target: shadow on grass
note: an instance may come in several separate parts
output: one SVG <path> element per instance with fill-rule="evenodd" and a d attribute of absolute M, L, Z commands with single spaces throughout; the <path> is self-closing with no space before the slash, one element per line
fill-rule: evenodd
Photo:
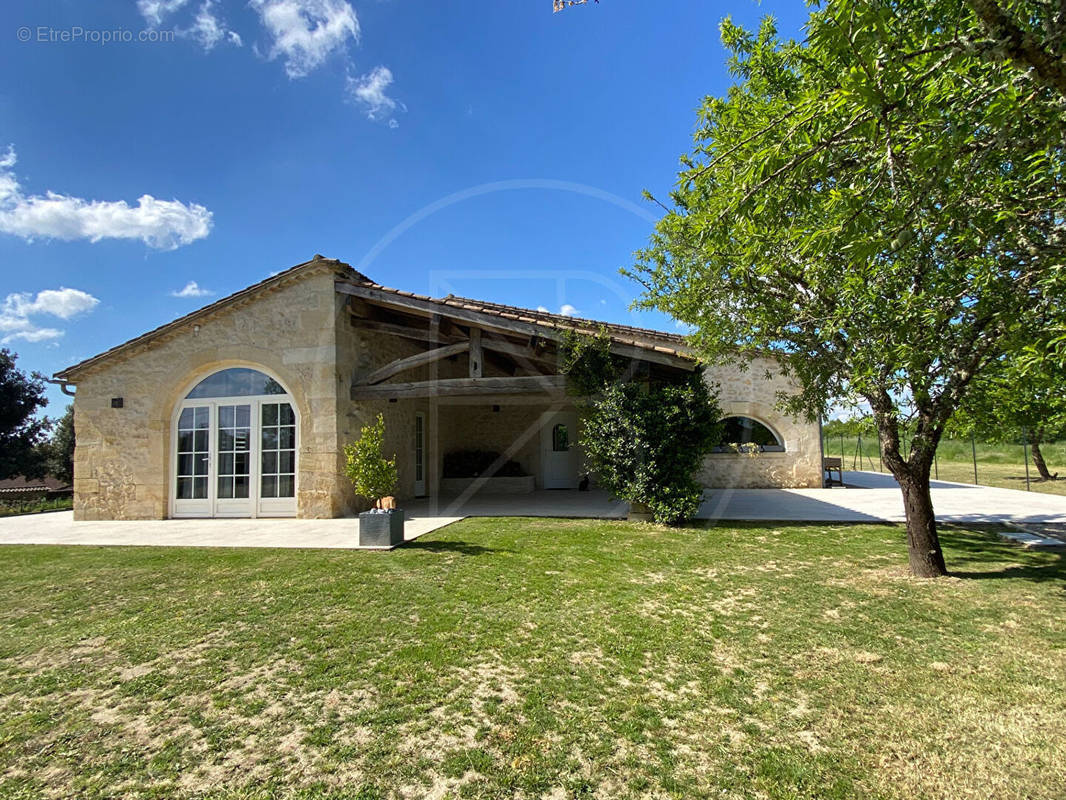
<path fill-rule="evenodd" d="M 421 538 L 404 543 L 401 547 L 408 550 L 423 550 L 438 553 L 456 553 L 471 556 L 499 553 L 513 553 L 517 551 L 504 548 L 496 548 L 460 541 L 449 541 L 433 540 L 427 541 Z"/>
<path fill-rule="evenodd" d="M 940 524 L 940 535 L 946 551 L 950 576 L 965 579 L 1018 579 L 1039 582 L 1060 582 L 1066 590 L 1066 565 L 1061 552 L 1048 551 L 1042 552 L 1026 550 L 1016 545 L 998 539 L 997 534 L 1004 527 L 996 525 L 958 527 L 948 524 Z M 1005 562 L 1012 562 L 997 569 L 988 567 Z"/>

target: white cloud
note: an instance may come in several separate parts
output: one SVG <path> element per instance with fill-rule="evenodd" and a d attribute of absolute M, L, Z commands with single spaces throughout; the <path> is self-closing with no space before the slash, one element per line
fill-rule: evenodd
<path fill-rule="evenodd" d="M 67 240 L 87 239 L 92 242 L 107 238 L 141 240 L 151 247 L 159 249 L 174 249 L 206 237 L 212 228 L 212 213 L 200 204 L 184 204 L 176 200 L 159 200 L 148 194 L 142 195 L 134 207 L 123 201 L 92 201 L 48 191 L 43 195 L 25 195 L 13 171 L 16 160 L 15 148 L 9 147 L 7 154 L 0 161 L 0 231 L 31 240 L 39 237 Z"/>
<path fill-rule="evenodd" d="M 214 294 L 214 292 L 200 287 L 196 281 L 189 281 L 182 289 L 172 291 L 170 296 L 181 298 L 193 298 L 209 296 Z"/>
<path fill-rule="evenodd" d="M 266 55 L 267 59 L 283 58 L 286 72 L 292 79 L 304 77 L 322 64 L 334 52 L 343 51 L 349 39 L 358 42 L 360 35 L 360 26 L 354 9 L 345 0 L 251 0 L 250 6 L 259 14 L 261 22 L 272 38 L 272 44 Z"/>
<path fill-rule="evenodd" d="M 216 3 L 212 0 L 206 0 L 200 7 L 194 20 L 193 25 L 181 34 L 192 37 L 201 44 L 205 50 L 210 50 L 224 40 L 239 47 L 243 44 L 241 38 L 236 32 L 229 29 L 216 13 Z"/>
<path fill-rule="evenodd" d="M 555 313 L 559 315 L 571 317 L 577 315 L 578 311 L 573 305 L 564 302 L 561 306 L 558 312 L 553 312 L 548 308 L 542 305 L 538 305 L 536 311 L 543 313 Z"/>
<path fill-rule="evenodd" d="M 391 115 L 397 110 L 406 111 L 406 106 L 388 95 L 386 91 L 393 81 L 391 70 L 383 66 L 377 66 L 368 73 L 357 78 L 348 77 L 346 86 L 349 96 L 365 109 L 368 119 L 381 120 L 389 116 L 388 123 L 390 128 L 398 128 L 398 122 Z"/>
<path fill-rule="evenodd" d="M 187 5 L 190 0 L 138 0 L 137 5 L 139 11 L 149 25 L 154 27 L 160 25 L 164 19 Z"/>
<path fill-rule="evenodd" d="M 63 331 L 55 328 L 38 326 L 30 317 L 47 315 L 66 320 L 80 314 L 89 312 L 99 304 L 99 300 L 84 291 L 62 287 L 57 290 L 44 290 L 34 295 L 30 293 L 14 293 L 7 296 L 0 307 L 0 344 L 19 339 L 29 342 L 38 342 L 54 339 L 63 335 Z"/>
<path fill-rule="evenodd" d="M 228 28 L 217 12 L 218 5 L 217 0 L 204 0 L 198 9 L 189 27 L 175 27 L 174 31 L 179 36 L 195 40 L 206 50 L 211 50 L 221 42 L 225 41 L 240 47 L 243 41 L 238 33 Z M 189 4 L 190 0 L 138 0 L 138 9 L 149 26 L 155 28 L 160 26 L 164 20 L 182 10 Z"/>

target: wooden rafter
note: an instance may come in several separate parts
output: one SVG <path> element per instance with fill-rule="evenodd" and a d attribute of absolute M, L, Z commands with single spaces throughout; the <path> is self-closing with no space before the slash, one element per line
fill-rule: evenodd
<path fill-rule="evenodd" d="M 542 395 L 545 399 L 564 396 L 566 391 L 566 377 L 557 375 L 542 376 L 492 377 L 430 380 L 418 382 L 359 386 L 352 387 L 351 396 L 353 400 L 368 399 L 400 399 L 442 397 L 461 397 L 485 395 Z"/>
<path fill-rule="evenodd" d="M 428 316 L 446 314 L 451 319 L 489 331 L 499 331 L 513 336 L 538 337 L 557 341 L 563 337 L 563 330 L 522 320 L 515 320 L 488 313 L 450 306 L 444 306 L 439 302 L 390 292 L 370 286 L 366 286 L 338 280 L 335 284 L 337 292 L 408 312 Z M 611 352 L 631 359 L 647 361 L 689 371 L 696 369 L 697 363 L 694 359 L 678 354 L 665 352 L 652 348 L 611 341 Z"/>
<path fill-rule="evenodd" d="M 402 372 L 471 350 L 468 341 L 443 346 L 410 356 L 395 360 L 369 374 L 361 381 L 361 385 L 374 385 L 382 382 Z"/>

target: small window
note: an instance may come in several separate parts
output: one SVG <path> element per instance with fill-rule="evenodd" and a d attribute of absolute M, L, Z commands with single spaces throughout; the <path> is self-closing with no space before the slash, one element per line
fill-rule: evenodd
<path fill-rule="evenodd" d="M 554 426 L 552 435 L 553 451 L 558 452 L 565 452 L 570 449 L 570 445 L 567 426 L 564 424 L 558 424 Z"/>
<path fill-rule="evenodd" d="M 755 446 L 759 452 L 785 452 L 782 440 L 768 427 L 762 423 L 749 417 L 733 416 L 722 420 L 724 427 L 722 435 L 721 444 L 714 448 L 714 452 L 728 453 L 741 451 L 744 446 Z"/>

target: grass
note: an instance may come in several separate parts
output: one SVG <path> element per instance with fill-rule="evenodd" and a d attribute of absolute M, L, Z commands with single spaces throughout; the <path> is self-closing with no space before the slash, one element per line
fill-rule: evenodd
<path fill-rule="evenodd" d="M 997 444 L 976 442 L 978 484 L 1020 490 L 1026 490 L 1026 466 L 1021 445 Z M 970 441 L 945 439 L 938 448 L 936 464 L 936 477 L 940 480 L 974 484 L 974 459 Z M 1050 472 L 1060 474 L 1062 480 L 1040 481 L 1034 466 L 1029 462 L 1029 490 L 1044 493 L 1066 495 L 1066 441 L 1045 445 L 1041 448 Z M 861 444 L 856 437 L 843 437 L 844 469 L 860 468 L 860 453 L 862 469 L 887 472 L 879 460 L 877 439 L 873 436 L 863 436 Z M 841 453 L 841 437 L 829 435 L 823 442 L 825 455 L 839 457 Z"/>
<path fill-rule="evenodd" d="M 949 528 L 943 534 L 952 577 L 932 582 L 908 578 L 902 530 L 897 526 L 736 525 L 680 530 L 616 522 L 478 518 L 458 523 L 393 552 L 5 546 L 0 577 L 0 797 L 304 798 L 781 798 L 1061 798 L 1066 795 L 1066 570 L 1059 555 L 1018 550 L 983 530 Z"/>

